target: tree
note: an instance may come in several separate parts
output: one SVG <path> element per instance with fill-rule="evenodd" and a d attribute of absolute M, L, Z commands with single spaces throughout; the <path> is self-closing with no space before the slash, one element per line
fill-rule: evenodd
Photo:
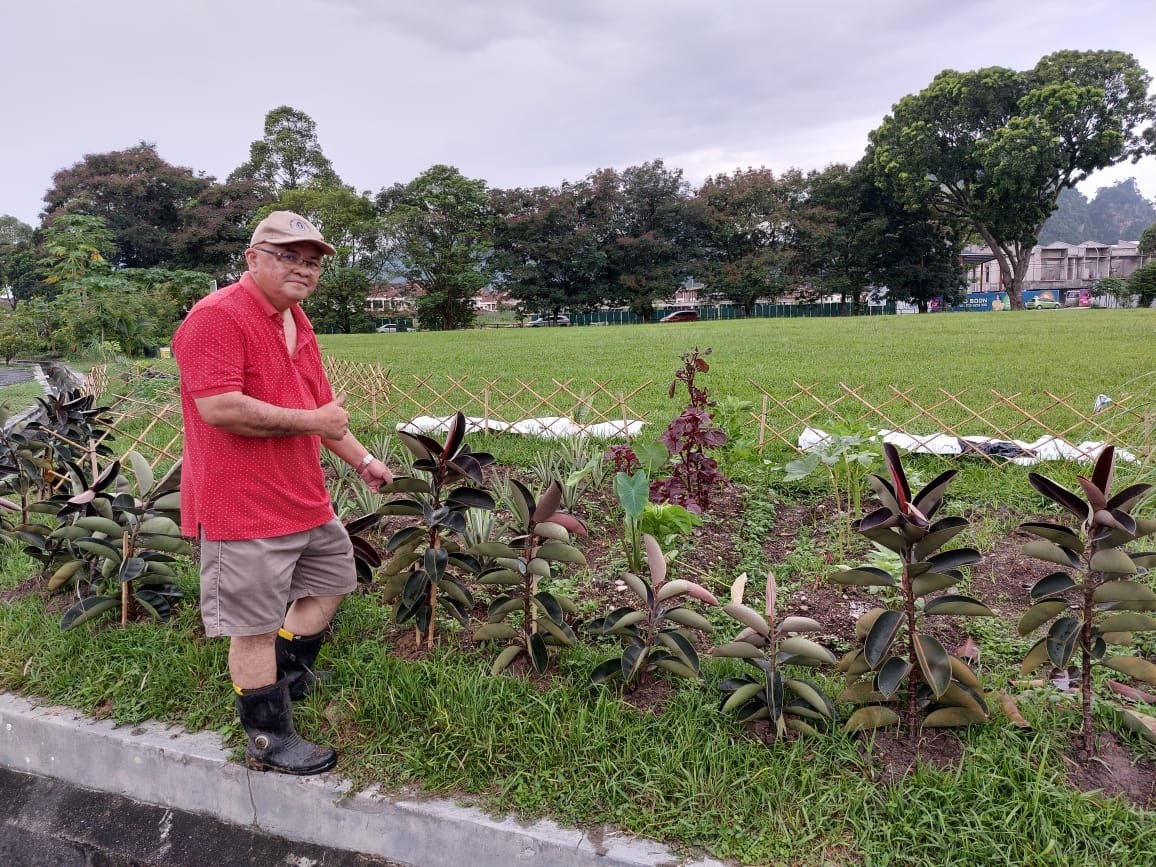
<path fill-rule="evenodd" d="M 1140 253 L 1147 256 L 1156 256 L 1156 222 L 1146 228 L 1140 235 L 1139 244 L 1138 248 Z"/>
<path fill-rule="evenodd" d="M 494 217 L 484 181 L 467 179 L 454 167 L 435 165 L 406 185 L 397 184 L 380 192 L 376 200 L 386 227 L 387 247 L 406 278 L 422 287 L 424 294 L 417 302 L 419 323 L 426 328 L 452 329 L 469 326 L 475 317 L 473 298 L 491 279 Z"/>
<path fill-rule="evenodd" d="M 1142 307 L 1150 307 L 1156 299 L 1156 262 L 1152 262 L 1134 271 L 1127 281 L 1127 287 L 1129 295 L 1138 296 L 1138 304 Z"/>
<path fill-rule="evenodd" d="M 600 302 L 598 288 L 604 284 L 606 277 L 606 254 L 603 246 L 608 226 L 591 223 L 590 195 L 591 187 L 588 180 L 576 183 L 565 182 L 558 188 L 545 187 L 491 191 L 491 199 L 496 217 L 495 229 L 494 268 L 505 288 L 523 310 L 553 315 L 564 307 L 593 306 Z"/>
<path fill-rule="evenodd" d="M 758 299 L 777 297 L 787 291 L 801 278 L 803 255 L 801 240 L 811 226 L 805 227 L 816 215 L 816 210 L 807 203 L 803 176 L 796 169 L 777 179 L 769 168 L 735 170 L 732 174 L 708 177 L 695 195 L 693 217 L 699 225 L 699 245 L 694 265 L 695 275 L 703 281 L 709 296 L 726 299 L 741 306 L 745 315 L 750 316 Z"/>
<path fill-rule="evenodd" d="M 245 269 L 241 251 L 246 248 L 260 210 L 271 201 L 251 180 L 231 180 L 222 184 L 213 182 L 188 204 L 182 213 L 180 228 L 173 238 L 173 253 L 169 265 L 174 268 L 200 270 L 215 275 L 221 283 L 232 282 Z"/>
<path fill-rule="evenodd" d="M 364 271 L 349 267 L 332 268 L 327 266 L 316 291 L 304 302 L 304 307 L 318 331 L 326 333 L 353 333 L 371 331 L 374 323 L 365 312 L 366 300 L 372 283 Z"/>
<path fill-rule="evenodd" d="M 688 218 L 689 187 L 680 169 L 667 169 L 660 159 L 625 169 L 620 175 L 609 170 L 591 175 L 592 193 L 609 197 L 617 207 L 610 214 L 609 231 L 603 244 L 607 263 L 606 288 L 613 302 L 626 303 L 634 313 L 647 318 L 652 314 L 656 301 L 669 296 L 689 274 L 694 244 L 692 224 Z"/>
<path fill-rule="evenodd" d="M 800 231 L 800 240 L 807 249 L 806 255 L 812 283 L 825 294 L 839 294 L 843 311 L 856 314 L 873 289 L 874 269 L 879 244 L 888 226 L 888 216 L 878 210 L 879 191 L 868 167 L 860 164 L 852 168 L 836 163 L 820 173 L 812 173 L 807 179 L 809 211 L 813 214 L 806 231 Z"/>
<path fill-rule="evenodd" d="M 274 210 L 289 210 L 302 215 L 314 223 L 337 252 L 326 260 L 326 268 L 359 268 L 376 278 L 382 265 L 383 229 L 379 213 L 368 193 L 359 194 L 347 186 L 338 186 L 298 188 L 284 191 L 276 201 L 262 210 L 257 217 L 262 217 Z"/>
<path fill-rule="evenodd" d="M 102 218 L 115 242 L 117 263 L 127 267 L 152 267 L 166 265 L 174 255 L 175 237 L 182 227 L 182 216 L 189 205 L 211 185 L 211 179 L 196 175 L 189 169 L 170 165 L 158 156 L 155 145 L 143 143 L 122 151 L 86 155 L 82 161 L 55 174 L 52 187 L 45 195 L 44 225 L 60 215 L 81 214 Z"/>
<path fill-rule="evenodd" d="M 254 182 L 262 193 L 273 198 L 285 191 L 311 186 L 323 187 L 340 185 L 341 181 L 318 143 L 315 123 L 306 113 L 284 105 L 269 111 L 265 117 L 263 138 L 251 143 L 249 160 L 236 169 L 228 178 L 229 182 L 248 180 Z"/>
<path fill-rule="evenodd" d="M 1156 132 L 1146 125 L 1156 118 L 1156 100 L 1148 96 L 1149 76 L 1130 54 L 1110 51 L 1062 51 L 1043 58 L 1027 73 L 995 66 L 974 72 L 943 71 L 922 93 L 904 97 L 871 135 L 875 166 L 902 201 L 928 205 L 938 213 L 967 221 L 995 253 L 1013 308 L 1023 308 L 1020 291 L 1034 244 L 1046 219 L 1054 211 L 1060 191 L 1085 179 L 1090 172 L 1152 153 Z"/>
<path fill-rule="evenodd" d="M 0 299 L 8 302 L 10 306 L 15 306 L 16 298 L 12 290 L 15 277 L 21 272 L 18 262 L 19 252 L 30 245 L 34 229 L 11 215 L 0 215 Z"/>

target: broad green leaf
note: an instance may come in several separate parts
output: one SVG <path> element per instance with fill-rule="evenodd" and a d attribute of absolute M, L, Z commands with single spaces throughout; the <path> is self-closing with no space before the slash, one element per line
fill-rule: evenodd
<path fill-rule="evenodd" d="M 829 719 L 834 718 L 834 708 L 821 690 L 814 684 L 808 681 L 800 679 L 784 679 L 784 686 L 789 689 L 802 699 L 818 713 Z"/>
<path fill-rule="evenodd" d="M 562 645 L 566 647 L 573 647 L 576 643 L 576 638 L 572 630 L 563 623 L 559 623 L 549 617 L 540 617 L 537 621 L 538 628 L 547 632 L 557 640 Z"/>
<path fill-rule="evenodd" d="M 98 555 L 115 563 L 119 563 L 121 559 L 121 554 L 119 550 L 113 548 L 101 541 L 90 538 L 77 540 L 72 543 L 75 547 L 87 552 Z"/>
<path fill-rule="evenodd" d="M 932 615 L 978 616 L 995 616 L 993 611 L 986 605 L 973 598 L 961 595 L 946 595 L 927 601 L 924 610 L 925 614 Z"/>
<path fill-rule="evenodd" d="M 942 704 L 953 706 L 969 708 L 987 717 L 987 708 L 981 702 L 979 698 L 970 691 L 963 688 L 957 683 L 951 683 L 938 700 Z"/>
<path fill-rule="evenodd" d="M 1046 540 L 1037 540 L 1025 544 L 1023 550 L 1025 554 L 1045 561 L 1072 568 L 1080 568 L 1080 560 L 1073 550 Z"/>
<path fill-rule="evenodd" d="M 888 609 L 880 607 L 870 609 L 857 619 L 854 629 L 856 638 L 862 641 L 866 637 L 878 618 Z"/>
<path fill-rule="evenodd" d="M 1034 605 L 1022 616 L 1017 628 L 1021 636 L 1027 635 L 1044 623 L 1050 620 L 1070 607 L 1068 602 L 1063 600 L 1045 600 Z"/>
<path fill-rule="evenodd" d="M 1041 579 L 1031 588 L 1030 595 L 1032 599 L 1042 599 L 1062 593 L 1077 586 L 1073 578 L 1065 572 L 1054 572 Z"/>
<path fill-rule="evenodd" d="M 517 573 L 511 570 L 505 569 L 497 569 L 483 573 L 478 579 L 478 583 L 483 585 L 506 586 L 519 585 L 523 583 L 523 578 Z"/>
<path fill-rule="evenodd" d="M 540 674 L 544 672 L 548 666 L 549 662 L 549 657 L 548 650 L 540 634 L 532 634 L 529 640 L 530 657 L 532 665 L 536 672 Z"/>
<path fill-rule="evenodd" d="M 1081 621 L 1074 617 L 1064 617 L 1053 623 L 1048 632 L 1046 641 L 1049 658 L 1057 668 L 1067 668 L 1078 642 L 1081 628 Z"/>
<path fill-rule="evenodd" d="M 66 525 L 57 528 L 47 534 L 47 538 L 55 540 L 62 539 L 70 541 L 90 537 L 93 531 L 77 525 Z M 42 533 L 44 528 L 38 528 L 34 531 L 21 529 L 14 534 L 25 541 L 30 541 L 28 533 Z M 43 537 L 38 534 L 38 541 L 43 543 Z"/>
<path fill-rule="evenodd" d="M 904 620 L 903 612 L 892 610 L 887 610 L 880 614 L 866 637 L 863 650 L 864 656 L 869 666 L 873 669 L 878 667 L 889 654 L 890 649 Z"/>
<path fill-rule="evenodd" d="M 1050 479 L 1037 473 L 1031 472 L 1028 476 L 1029 484 L 1038 491 L 1070 512 L 1082 522 L 1089 517 L 1089 505 L 1077 495 L 1057 484 Z"/>
<path fill-rule="evenodd" d="M 913 596 L 920 598 L 928 594 L 952 587 L 962 579 L 956 574 L 933 572 L 928 572 L 914 579 L 911 583 Z"/>
<path fill-rule="evenodd" d="M 787 716 L 785 723 L 786 727 L 802 735 L 813 736 L 817 737 L 819 733 L 815 728 L 794 716 Z"/>
<path fill-rule="evenodd" d="M 679 676 L 689 679 L 695 679 L 699 677 L 699 672 L 688 666 L 684 663 L 676 659 L 670 658 L 661 658 L 654 663 L 656 667 L 673 673 Z"/>
<path fill-rule="evenodd" d="M 982 691 L 981 682 L 976 674 L 967 663 L 953 655 L 950 655 L 950 662 L 953 678 L 961 683 L 965 684 L 978 691 Z"/>
<path fill-rule="evenodd" d="M 876 691 L 889 698 L 894 696 L 899 687 L 910 671 L 912 666 L 908 661 L 900 657 L 892 656 L 885 661 L 876 674 L 874 685 Z"/>
<path fill-rule="evenodd" d="M 1137 570 L 1136 564 L 1128 554 L 1118 548 L 1108 548 L 1095 551 L 1090 561 L 1090 568 L 1094 571 L 1110 574 L 1125 575 L 1135 574 Z"/>
<path fill-rule="evenodd" d="M 819 622 L 808 617 L 794 616 L 790 616 L 785 618 L 777 624 L 777 629 L 780 633 L 799 632 L 811 632 L 822 631 L 823 627 Z"/>
<path fill-rule="evenodd" d="M 690 642 L 677 632 L 671 631 L 659 632 L 657 638 L 673 655 L 697 673 L 699 666 L 698 656 Z"/>
<path fill-rule="evenodd" d="M 631 475 L 621 472 L 615 474 L 613 485 L 614 491 L 627 516 L 637 520 L 642 514 L 649 499 L 649 480 L 647 474 L 643 471 L 639 471 Z"/>
<path fill-rule="evenodd" d="M 512 638 L 518 638 L 518 630 L 513 628 L 509 623 L 484 623 L 474 630 L 474 642 L 506 642 Z"/>
<path fill-rule="evenodd" d="M 819 663 L 834 664 L 836 659 L 833 653 L 821 645 L 815 642 L 800 636 L 792 636 L 781 641 L 778 646 L 780 652 L 787 653 L 795 656 L 814 660 Z"/>
<path fill-rule="evenodd" d="M 481 542 L 471 547 L 469 552 L 476 556 L 494 558 L 517 559 L 519 553 L 509 546 L 498 542 Z M 421 530 L 421 527 L 410 529 L 416 529 Z"/>
<path fill-rule="evenodd" d="M 663 615 L 663 620 L 668 620 L 687 628 L 699 630 L 711 635 L 715 629 L 708 619 L 697 612 L 681 606 L 666 611 Z"/>
<path fill-rule="evenodd" d="M 85 561 L 81 560 L 74 560 L 60 566 L 53 574 L 48 583 L 48 590 L 55 591 L 69 582 L 75 577 L 78 571 L 86 565 Z"/>
<path fill-rule="evenodd" d="M 653 593 L 650 587 L 643 579 L 632 573 L 631 572 L 621 573 L 619 577 L 649 608 L 653 601 Z"/>
<path fill-rule="evenodd" d="M 837 665 L 836 669 L 849 675 L 861 675 L 871 670 L 865 658 L 860 650 L 851 650 L 841 657 Z"/>
<path fill-rule="evenodd" d="M 1151 616 L 1136 612 L 1123 612 L 1105 617 L 1096 624 L 1101 632 L 1107 633 L 1116 632 L 1127 632 L 1156 630 L 1156 617 Z"/>
<path fill-rule="evenodd" d="M 1103 659 L 1100 664 L 1133 678 L 1152 685 L 1156 685 L 1156 664 L 1134 656 L 1120 655 Z"/>
<path fill-rule="evenodd" d="M 925 537 L 915 546 L 913 553 L 916 560 L 923 561 L 958 534 L 969 526 L 969 522 L 965 519 L 960 517 L 948 517 L 936 522 Z"/>
<path fill-rule="evenodd" d="M 847 733 L 870 729 L 880 728 L 897 724 L 900 716 L 893 710 L 885 707 L 873 706 L 858 709 L 848 718 L 843 727 L 843 731 Z"/>
<path fill-rule="evenodd" d="M 864 586 L 879 586 L 884 587 L 897 585 L 894 578 L 890 573 L 876 567 L 864 566 L 853 569 L 843 570 L 830 574 L 829 579 L 838 584 Z"/>
<path fill-rule="evenodd" d="M 112 610 L 118 610 L 122 607 L 120 597 L 92 596 L 83 599 L 73 605 L 66 611 L 61 620 L 60 627 L 62 631 L 67 631 Z"/>
<path fill-rule="evenodd" d="M 626 683 L 632 683 L 638 675 L 646 659 L 647 650 L 642 644 L 630 644 L 625 647 L 620 663 L 623 678 Z"/>
<path fill-rule="evenodd" d="M 130 450 L 127 455 L 130 464 L 136 481 L 137 492 L 142 496 L 153 489 L 155 479 L 151 467 L 146 459 L 134 450 Z"/>
<path fill-rule="evenodd" d="M 717 657 L 756 659 L 761 659 L 763 655 L 762 651 L 747 642 L 739 641 L 735 641 L 713 648 L 711 654 Z"/>
<path fill-rule="evenodd" d="M 118 542 L 126 530 L 118 522 L 99 516 L 87 516 L 79 518 L 74 525 L 93 532 L 101 532 Z"/>
<path fill-rule="evenodd" d="M 988 719 L 987 715 L 971 707 L 949 707 L 935 710 L 928 714 L 923 721 L 923 726 L 928 728 L 947 727 L 959 727 L 984 724 Z"/>
<path fill-rule="evenodd" d="M 534 533 L 544 539 L 548 539 L 566 543 L 570 543 L 570 534 L 568 530 L 560 524 L 548 521 L 544 521 L 536 524 L 534 528 Z"/>
<path fill-rule="evenodd" d="M 1156 610 L 1156 608 L 1147 606 L 1156 606 L 1156 593 L 1150 588 L 1136 581 L 1126 580 L 1116 580 L 1103 583 L 1093 591 L 1093 600 L 1097 603 L 1125 603 L 1131 610 Z"/>
<path fill-rule="evenodd" d="M 123 583 L 135 580 L 145 573 L 148 563 L 140 557 L 129 557 L 122 562 L 118 571 L 118 578 L 119 582 Z"/>
<path fill-rule="evenodd" d="M 916 634 L 914 644 L 916 657 L 925 680 L 936 697 L 941 696 L 946 690 L 951 680 L 951 669 L 950 662 L 947 652 L 937 640 L 931 636 L 922 634 Z"/>
<path fill-rule="evenodd" d="M 1031 674 L 1036 671 L 1049 660 L 1046 637 L 1040 639 L 1036 642 L 1025 656 L 1020 668 L 1020 674 L 1024 676 Z"/>
<path fill-rule="evenodd" d="M 547 616 L 560 623 L 564 621 L 564 613 L 561 606 L 552 594 L 547 591 L 539 591 L 531 597 L 532 603 L 538 606 Z"/>
<path fill-rule="evenodd" d="M 932 571 L 943 572 L 963 566 L 975 564 L 981 560 L 982 556 L 978 550 L 964 547 L 943 552 L 930 557 L 927 562 L 930 562 Z"/>
<path fill-rule="evenodd" d="M 193 554 L 193 547 L 189 542 L 182 538 L 165 535 L 141 533 L 137 537 L 138 546 L 168 553 L 189 556 Z"/>
<path fill-rule="evenodd" d="M 537 556 L 552 561 L 586 566 L 587 562 L 581 551 L 571 545 L 551 540 L 546 542 L 538 548 Z"/>
<path fill-rule="evenodd" d="M 765 618 L 749 607 L 743 604 L 732 602 L 722 606 L 723 611 L 736 620 L 763 636 L 769 635 L 770 628 Z"/>
<path fill-rule="evenodd" d="M 180 509 L 180 504 L 181 496 L 179 491 L 175 491 L 159 496 L 152 504 L 152 508 L 159 511 L 172 512 L 178 512 Z"/>
<path fill-rule="evenodd" d="M 1059 524 L 1043 522 L 1026 522 L 1020 525 L 1019 529 L 1073 551 L 1082 552 L 1084 548 L 1084 543 L 1081 537 L 1068 527 Z"/>
<path fill-rule="evenodd" d="M 612 625 L 606 627 L 607 631 L 619 631 L 642 622 L 646 620 L 648 615 L 643 611 L 632 610 L 615 619 Z M 611 620 L 608 616 L 607 621 Z"/>
<path fill-rule="evenodd" d="M 156 534 L 180 537 L 181 533 L 180 527 L 170 518 L 158 515 L 146 519 L 139 524 L 138 531 L 142 533 Z"/>
<path fill-rule="evenodd" d="M 494 662 L 491 669 L 491 676 L 496 676 L 503 672 L 523 651 L 522 645 L 512 645 L 503 649 Z"/>
<path fill-rule="evenodd" d="M 527 563 L 526 568 L 527 573 L 541 577 L 547 578 L 551 577 L 551 571 L 549 561 L 541 557 L 534 557 Z"/>
<path fill-rule="evenodd" d="M 1116 711 L 1120 722 L 1128 729 L 1146 739 L 1151 743 L 1156 744 L 1156 717 L 1136 711 L 1113 702 L 1108 702 Z"/>

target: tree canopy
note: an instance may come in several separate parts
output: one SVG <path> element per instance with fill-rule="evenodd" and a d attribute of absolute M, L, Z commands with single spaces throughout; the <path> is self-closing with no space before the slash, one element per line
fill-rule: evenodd
<path fill-rule="evenodd" d="M 284 105 L 269 111 L 265 117 L 263 137 L 251 143 L 249 160 L 237 168 L 229 177 L 229 181 L 247 180 L 255 183 L 261 192 L 271 198 L 285 191 L 311 186 L 325 187 L 340 185 L 341 181 L 329 160 L 324 154 L 318 142 L 316 124 L 308 114 L 288 106 Z"/>
<path fill-rule="evenodd" d="M 923 92 L 904 97 L 870 137 L 875 167 L 901 200 L 914 205 L 926 204 L 938 213 L 966 221 L 995 253 L 1013 307 L 1022 307 L 1020 289 L 1039 230 L 1054 209 L 1060 192 L 1085 179 L 1090 172 L 1150 153 L 1156 136 L 1150 124 L 1156 116 L 1156 100 L 1148 96 L 1149 76 L 1130 54 L 1112 51 L 1062 51 L 1042 58 L 1032 70 L 1020 72 L 998 66 L 966 73 L 949 70 L 940 73 Z"/>

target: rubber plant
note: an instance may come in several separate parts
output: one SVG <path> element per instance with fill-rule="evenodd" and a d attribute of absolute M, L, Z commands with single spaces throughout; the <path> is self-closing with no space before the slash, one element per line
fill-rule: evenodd
<path fill-rule="evenodd" d="M 474 602 L 470 588 L 449 571 L 451 566 L 472 576 L 479 570 L 478 560 L 462 548 L 461 539 L 466 529 L 465 511 L 475 508 L 492 510 L 496 504 L 490 493 L 482 488 L 484 467 L 493 462 L 492 455 L 482 452 L 474 453 L 465 442 L 466 422 L 460 410 L 451 419 L 444 444 L 424 434 L 397 431 L 397 437 L 415 457 L 413 465 L 415 475 L 396 478 L 390 485 L 381 487 L 382 494 L 401 494 L 378 509 L 380 516 L 411 516 L 420 519 L 417 524 L 400 529 L 387 541 L 386 550 L 390 557 L 382 569 L 386 579 L 385 599 L 394 603 L 398 623 L 415 622 L 417 644 L 424 642 L 431 649 L 436 635 L 435 612 L 439 603 L 465 626 Z"/>
<path fill-rule="evenodd" d="M 489 605 L 486 622 L 473 631 L 474 641 L 506 642 L 492 666 L 491 673 L 497 675 L 504 671 L 518 658 L 525 655 L 536 672 L 543 673 L 550 663 L 550 648 L 574 647 L 578 639 L 566 618 L 577 614 L 576 604 L 566 596 L 541 587 L 541 581 L 551 579 L 556 563 L 586 565 L 585 555 L 570 543 L 572 535 L 587 536 L 588 532 L 583 522 L 575 516 L 559 510 L 564 493 L 559 481 L 552 481 L 537 499 L 522 482 L 511 479 L 514 537 L 507 543 L 486 540 L 470 549 L 476 557 L 492 559 L 493 565 L 483 570 L 477 579 L 479 584 L 502 589 Z"/>
<path fill-rule="evenodd" d="M 959 568 L 977 563 L 982 557 L 976 549 L 966 547 L 940 550 L 969 525 L 963 517 L 945 517 L 935 520 L 955 470 L 947 470 L 913 496 L 897 449 L 886 442 L 882 451 L 890 479 L 871 473 L 867 479 L 881 505 L 852 525 L 855 531 L 899 555 L 898 576 L 880 566 L 866 565 L 833 573 L 831 579 L 838 584 L 885 588 L 896 598 L 893 606 L 872 608 L 857 621 L 855 631 L 863 646 L 846 653 L 837 667 L 846 674 L 846 688 L 838 699 L 861 705 L 843 725 L 848 732 L 897 724 L 902 721 L 914 744 L 920 711 L 927 711 L 921 725 L 930 727 L 961 726 L 986 722 L 989 715 L 979 677 L 961 658 L 948 652 L 925 627 L 928 616 L 994 616 L 990 608 L 973 597 L 940 591 L 949 590 L 965 578 Z"/>
<path fill-rule="evenodd" d="M 1156 553 L 1130 553 L 1123 548 L 1134 540 L 1156 533 L 1156 520 L 1133 517 L 1129 512 L 1152 492 L 1154 485 L 1137 482 L 1112 495 L 1115 455 L 1113 446 L 1104 447 L 1095 462 L 1091 478 L 1077 476 L 1082 496 L 1037 473 L 1029 473 L 1030 485 L 1076 519 L 1073 527 L 1053 522 L 1025 522 L 1020 529 L 1040 538 L 1026 544 L 1024 553 L 1063 568 L 1042 578 L 1029 591 L 1034 603 L 1020 619 L 1019 634 L 1026 635 L 1047 624 L 1047 633 L 1030 648 L 1020 670 L 1028 674 L 1048 663 L 1065 670 L 1078 652 L 1080 659 L 1080 691 L 1083 719 L 1083 749 L 1089 757 L 1095 752 L 1092 720 L 1093 666 L 1100 666 L 1156 686 L 1156 664 L 1130 653 L 1109 653 L 1109 648 L 1130 645 L 1133 632 L 1156 630 L 1156 618 L 1144 612 L 1156 611 L 1156 592 L 1135 578 L 1156 566 Z"/>
<path fill-rule="evenodd" d="M 662 670 L 687 678 L 700 677 L 700 662 L 693 645 L 694 631 L 713 633 L 713 628 L 705 616 L 685 606 L 688 597 L 713 605 L 719 604 L 711 592 L 699 584 L 683 579 L 667 580 L 668 563 L 656 540 L 648 534 L 642 534 L 649 578 L 626 572 L 620 578 L 639 600 L 641 606 L 621 606 L 587 628 L 592 634 L 613 636 L 621 640 L 624 647 L 621 656 L 604 661 L 591 672 L 591 682 L 600 683 L 619 676 L 625 683 L 642 685 L 653 671 Z"/>
<path fill-rule="evenodd" d="M 133 482 L 121 475 L 121 461 L 114 461 L 90 481 L 77 463 L 67 463 L 72 493 L 63 493 L 48 501 L 57 506 L 56 519 L 62 523 L 48 534 L 48 540 L 65 540 L 70 557 L 58 561 L 48 584 L 49 591 L 72 587 L 79 598 L 61 617 L 61 630 L 68 630 L 109 613 L 119 613 L 122 626 L 127 624 L 135 605 L 156 620 L 168 620 L 172 601 L 182 598 L 184 593 L 174 582 L 173 555 L 192 555 L 192 547 L 181 535 L 179 523 L 181 465 L 179 461 L 157 482 L 149 463 L 134 451 L 126 455 L 133 472 Z"/>
<path fill-rule="evenodd" d="M 769 719 L 774 738 L 782 737 L 790 729 L 803 734 L 818 734 L 818 729 L 811 723 L 830 724 L 835 718 L 835 706 L 819 685 L 803 677 L 793 677 L 785 667 L 833 665 L 837 661 L 829 649 L 799 634 L 822 631 L 821 624 L 810 618 L 794 616 L 777 619 L 777 585 L 774 573 L 768 571 L 765 587 L 765 616 L 743 603 L 748 576 L 743 572 L 731 586 L 731 601 L 722 610 L 744 627 L 734 640 L 713 649 L 712 656 L 741 659 L 756 669 L 758 673 L 723 679 L 718 686 L 723 695 L 721 711 L 734 713 L 741 723 Z"/>

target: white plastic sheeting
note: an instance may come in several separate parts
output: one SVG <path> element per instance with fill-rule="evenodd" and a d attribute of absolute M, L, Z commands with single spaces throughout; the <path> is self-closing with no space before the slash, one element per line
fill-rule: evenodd
<path fill-rule="evenodd" d="M 1047 461 L 1063 460 L 1093 462 L 1107 444 L 1102 441 L 1085 441 L 1075 445 L 1052 435 L 1045 435 L 1032 442 L 1017 440 L 1001 440 L 990 437 L 977 436 L 957 437 L 942 433 L 936 433 L 920 436 L 884 429 L 877 432 L 879 439 L 907 452 L 955 456 L 971 452 L 1004 458 L 1013 463 L 1028 466 Z M 808 451 L 836 438 L 819 429 L 806 427 L 797 441 L 800 450 Z M 1136 456 L 1124 450 L 1116 449 L 1116 459 L 1129 462 L 1137 462 Z"/>
<path fill-rule="evenodd" d="M 509 433 L 546 438 L 565 438 L 585 435 L 596 439 L 608 439 L 614 437 L 635 437 L 641 432 L 644 422 L 640 420 L 624 420 L 584 425 L 566 417 L 538 417 L 511 422 L 475 417 L 465 417 L 468 433 L 482 431 L 497 433 Z M 414 433 L 446 433 L 454 416 L 435 417 L 430 416 L 421 416 L 397 424 L 396 430 Z"/>

